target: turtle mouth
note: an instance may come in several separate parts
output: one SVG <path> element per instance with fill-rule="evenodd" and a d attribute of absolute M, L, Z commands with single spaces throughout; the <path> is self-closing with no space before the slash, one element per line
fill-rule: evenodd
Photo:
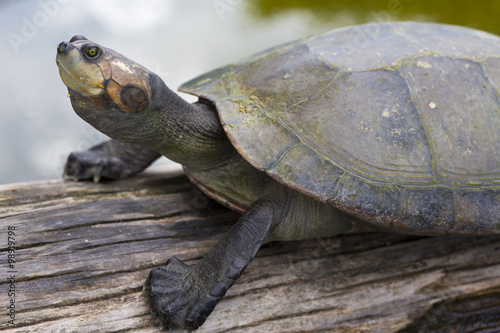
<path fill-rule="evenodd" d="M 60 76 L 64 84 L 70 89 L 84 96 L 96 96 L 101 94 L 104 90 L 104 78 L 100 69 L 97 65 L 87 62 L 81 58 L 80 53 L 75 49 L 65 55 L 57 55 L 56 59 L 56 63 L 59 69 Z"/>

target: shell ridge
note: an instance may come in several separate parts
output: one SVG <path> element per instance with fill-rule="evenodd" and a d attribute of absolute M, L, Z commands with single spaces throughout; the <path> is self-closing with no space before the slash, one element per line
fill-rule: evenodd
<path fill-rule="evenodd" d="M 489 58 L 500 58 L 500 57 L 485 57 L 484 59 L 478 62 L 479 66 L 483 73 L 485 78 L 489 81 L 488 82 L 496 93 L 497 100 L 498 100 L 500 106 L 500 91 L 499 89 L 500 87 L 497 87 L 492 81 L 488 72 L 484 67 L 484 61 L 485 61 Z"/>
<path fill-rule="evenodd" d="M 421 125 L 424 130 L 425 138 L 426 138 L 427 146 L 431 155 L 431 161 L 432 177 L 434 182 L 438 181 L 437 180 L 437 164 L 435 158 L 435 152 L 429 138 L 429 130 L 427 125 L 422 117 L 419 105 L 416 101 L 414 89 L 408 81 L 406 76 L 399 70 L 399 75 L 403 78 L 406 84 L 406 88 L 407 88 L 409 92 L 411 97 L 411 101 L 414 106 L 420 121 Z M 412 72 L 408 72 L 409 75 L 412 75 Z"/>
<path fill-rule="evenodd" d="M 268 167 L 264 168 L 264 172 L 265 170 L 266 172 L 276 167 L 282 160 L 287 153 L 294 148 L 300 145 L 301 145 L 305 144 L 299 139 L 300 140 L 299 142 L 294 144 L 284 151 L 281 155 L 273 164 Z"/>
<path fill-rule="evenodd" d="M 327 202 L 331 200 L 336 197 L 339 189 L 339 187 L 343 179 L 346 175 L 347 172 L 345 170 L 342 175 L 341 175 L 336 183 L 334 189 L 333 194 L 329 199 L 328 197 Z"/>
<path fill-rule="evenodd" d="M 286 108 L 285 112 L 287 112 L 299 105 L 309 100 L 317 95 L 332 85 L 337 79 L 342 71 L 339 69 L 337 69 L 337 73 L 335 75 L 325 86 L 320 88 L 301 100 L 293 104 Z M 318 58 L 319 60 L 324 61 L 322 60 Z M 329 65 L 325 63 L 327 66 Z"/>
<path fill-rule="evenodd" d="M 389 222 L 389 226 L 390 228 L 394 228 L 395 221 L 399 219 L 401 217 L 402 213 L 403 201 L 407 196 L 407 192 L 404 187 L 402 187 L 398 186 L 399 192 L 398 209 L 396 214 Z"/>

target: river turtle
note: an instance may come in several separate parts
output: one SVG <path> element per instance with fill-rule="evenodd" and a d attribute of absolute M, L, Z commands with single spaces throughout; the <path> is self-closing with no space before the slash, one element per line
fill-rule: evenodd
<path fill-rule="evenodd" d="M 166 328 L 181 327 L 190 330 L 198 328 L 251 261 L 262 243 L 274 240 L 296 240 L 332 236 L 362 226 L 393 232 L 423 235 L 471 235 L 500 233 L 500 39 L 488 33 L 450 25 L 403 22 L 346 27 L 285 44 L 259 53 L 240 62 L 217 69 L 184 84 L 179 90 L 199 96 L 198 102 L 188 103 L 167 87 L 157 75 L 122 55 L 79 36 L 57 46 L 57 62 L 62 80 L 68 87 L 72 105 L 78 115 L 112 139 L 85 152 L 71 153 L 65 167 L 65 175 L 78 179 L 120 178 L 137 174 L 162 154 L 182 164 L 190 179 L 211 198 L 242 213 L 241 217 L 212 250 L 193 268 L 172 257 L 165 267 L 152 269 L 145 286 L 154 313 L 160 316 Z"/>

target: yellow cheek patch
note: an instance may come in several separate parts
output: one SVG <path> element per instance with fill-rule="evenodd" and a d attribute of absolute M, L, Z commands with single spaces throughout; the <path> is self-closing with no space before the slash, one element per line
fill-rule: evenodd
<path fill-rule="evenodd" d="M 101 87 L 104 81 L 104 78 L 100 68 L 97 64 L 83 61 L 78 49 L 74 48 L 67 54 L 57 57 L 57 62 L 59 69 L 59 73 L 61 78 L 67 87 L 76 92 L 84 96 L 96 96 L 102 93 L 102 89 Z"/>

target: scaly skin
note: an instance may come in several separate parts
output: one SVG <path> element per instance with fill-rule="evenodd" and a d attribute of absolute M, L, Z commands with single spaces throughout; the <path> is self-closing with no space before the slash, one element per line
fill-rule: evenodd
<path fill-rule="evenodd" d="M 165 328 L 182 328 L 193 330 L 201 326 L 220 300 L 253 259 L 260 246 L 266 241 L 326 237 L 352 228 L 348 219 L 331 206 L 323 204 L 285 187 L 254 168 L 238 154 L 224 133 L 213 105 L 203 100 L 193 104 L 187 103 L 168 88 L 159 77 L 123 56 L 76 35 L 69 43 L 62 42 L 58 47 L 57 63 L 63 80 L 68 87 L 73 108 L 79 116 L 113 140 L 81 153 L 71 153 L 64 171 L 67 177 L 79 179 L 120 178 L 135 175 L 161 155 L 183 164 L 194 178 L 206 187 L 229 198 L 248 209 L 212 250 L 195 267 L 189 267 L 174 257 L 164 267 L 152 269 L 145 286 L 154 314 L 160 317 Z"/>

